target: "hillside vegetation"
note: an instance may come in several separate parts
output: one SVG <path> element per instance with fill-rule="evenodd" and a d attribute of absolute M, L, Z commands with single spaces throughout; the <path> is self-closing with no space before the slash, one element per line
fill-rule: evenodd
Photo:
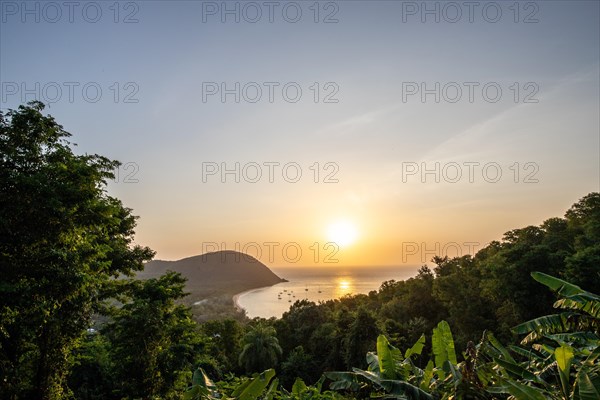
<path fill-rule="evenodd" d="M 286 281 L 272 272 L 268 267 L 252 256 L 234 251 L 218 251 L 190 257 L 176 261 L 153 260 L 145 264 L 144 269 L 135 275 L 139 279 L 158 278 L 169 271 L 178 273 L 186 279 L 185 290 L 188 295 L 182 298 L 180 302 L 192 307 L 192 312 L 196 321 L 202 321 L 230 317 L 240 320 L 244 318 L 244 312 L 235 307 L 232 300 L 233 295 L 252 289 L 273 285 Z"/>
<path fill-rule="evenodd" d="M 106 194 L 106 185 L 118 163 L 98 155 L 75 155 L 68 140 L 69 134 L 49 116 L 42 115 L 43 104 L 34 102 L 0 115 L 0 399 L 236 399 L 240 400 L 374 398 L 423 400 L 468 399 L 598 400 L 600 391 L 600 289 L 600 192 L 589 193 L 574 204 L 562 217 L 551 218 L 537 226 L 514 229 L 476 254 L 453 259 L 434 257 L 433 268 L 423 266 L 416 277 L 401 282 L 383 282 L 378 291 L 320 303 L 297 301 L 281 319 L 210 318 L 200 310 L 202 324 L 195 321 L 190 308 L 184 304 L 186 284 L 200 293 L 209 277 L 221 276 L 223 287 L 234 282 L 230 293 L 240 290 L 237 274 L 257 269 L 262 277 L 252 285 L 280 279 L 258 264 L 242 267 L 207 263 L 197 270 L 198 257 L 173 263 L 155 262 L 145 276 L 141 271 L 154 254 L 151 249 L 133 244 L 136 216 L 118 200 Z M 94 314 L 104 316 L 106 322 L 92 330 Z M 206 259 L 223 256 L 215 252 Z"/>

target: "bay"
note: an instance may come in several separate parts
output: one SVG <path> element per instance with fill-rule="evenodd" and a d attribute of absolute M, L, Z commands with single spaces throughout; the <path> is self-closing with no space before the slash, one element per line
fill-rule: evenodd
<path fill-rule="evenodd" d="M 419 266 L 388 267 L 327 267 L 323 268 L 309 267 L 275 267 L 271 268 L 277 275 L 289 281 L 272 286 L 248 291 L 236 296 L 237 305 L 245 310 L 250 318 L 259 317 L 266 318 L 275 317 L 280 318 L 295 301 L 305 299 L 316 302 L 340 298 L 346 295 L 357 294 L 366 294 L 373 290 L 378 290 L 382 282 L 390 280 L 404 280 L 417 275 Z"/>

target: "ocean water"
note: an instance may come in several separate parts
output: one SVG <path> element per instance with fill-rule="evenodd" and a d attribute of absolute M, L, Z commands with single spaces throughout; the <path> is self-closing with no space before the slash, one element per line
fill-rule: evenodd
<path fill-rule="evenodd" d="M 249 318 L 260 317 L 266 318 L 275 317 L 279 318 L 297 300 L 306 299 L 316 302 L 339 298 L 349 294 L 366 294 L 371 291 L 379 289 L 382 282 L 393 279 L 397 281 L 407 279 L 417 275 L 419 267 L 327 267 L 323 268 L 307 267 L 272 267 L 273 272 L 289 281 L 272 286 L 253 290 L 240 294 L 236 303 L 245 310 Z"/>

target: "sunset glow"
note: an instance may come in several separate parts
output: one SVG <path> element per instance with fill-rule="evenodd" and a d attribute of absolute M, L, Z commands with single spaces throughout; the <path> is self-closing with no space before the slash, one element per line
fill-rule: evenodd
<path fill-rule="evenodd" d="M 97 24 L 81 18 L 72 23 L 69 9 L 60 2 L 50 2 L 49 11 L 61 5 L 58 21 L 47 21 L 45 2 L 34 2 L 30 15 L 28 2 L 7 2 L 0 36 L 2 83 L 1 109 L 6 110 L 36 98 L 49 104 L 47 111 L 71 133 L 78 153 L 99 154 L 123 162 L 108 183 L 108 194 L 119 199 L 138 216 L 135 241 L 154 249 L 157 259 L 172 261 L 208 252 L 230 250 L 244 252 L 273 267 L 399 266 L 413 269 L 430 262 L 434 254 L 451 257 L 476 252 L 511 229 L 538 224 L 565 211 L 578 198 L 598 188 L 599 155 L 599 6 L 600 2 L 545 1 L 538 11 L 530 2 L 491 2 L 489 7 L 460 5 L 456 22 L 452 20 L 456 3 L 391 1 L 293 2 L 268 6 L 260 2 L 124 2 L 90 2 L 102 8 Z M 250 18 L 258 3 L 257 22 Z"/>
<path fill-rule="evenodd" d="M 342 248 L 352 245 L 358 238 L 358 231 L 355 225 L 351 221 L 341 220 L 343 221 L 338 221 L 330 225 L 328 229 L 328 240 L 335 243 Z"/>

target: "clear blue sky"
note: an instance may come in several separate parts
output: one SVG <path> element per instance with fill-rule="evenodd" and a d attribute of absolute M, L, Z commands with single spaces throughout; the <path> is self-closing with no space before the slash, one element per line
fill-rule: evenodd
<path fill-rule="evenodd" d="M 265 254 L 268 242 L 299 243 L 304 251 L 303 264 L 314 263 L 309 245 L 339 239 L 327 235 L 331 224 L 342 220 L 355 231 L 355 242 L 341 249 L 336 256 L 342 264 L 419 264 L 427 252 L 406 244 L 416 243 L 429 249 L 451 243 L 478 243 L 480 247 L 513 228 L 534 224 L 561 214 L 583 195 L 600 189 L 600 88 L 599 1 L 478 2 L 470 8 L 463 2 L 344 1 L 252 2 L 149 1 L 129 2 L 79 2 L 70 9 L 62 2 L 1 2 L 0 49 L 1 109 L 15 108 L 24 100 L 56 101 L 47 109 L 73 136 L 79 152 L 99 153 L 131 165 L 109 189 L 140 217 L 136 240 L 158 250 L 158 258 L 175 259 L 203 252 L 211 242 L 226 243 L 227 248 L 258 242 L 266 264 L 283 265 L 291 263 L 277 249 L 272 263 Z M 240 162 L 240 183 L 229 173 L 221 183 L 221 163 L 232 169 Z M 221 100 L 221 84 L 234 91 L 236 81 L 241 89 Z M 279 162 L 271 183 L 268 178 L 268 162 Z M 261 165 L 262 179 L 251 184 L 256 168 Z M 421 175 L 422 167 L 435 170 L 437 162 L 439 174 Z M 298 165 L 303 175 L 297 183 L 291 183 Z M 122 182 L 129 172 L 138 183 Z M 323 183 L 329 172 L 338 183 Z M 298 87 L 303 91 L 297 102 L 292 102 Z M 282 165 L 294 163 L 283 177 Z M 215 175 L 205 174 L 216 165 L 219 169 Z M 322 265 L 325 250 L 315 258 Z M 503 176 L 495 182 L 498 165 Z M 462 175 L 456 179 L 457 164 Z"/>

